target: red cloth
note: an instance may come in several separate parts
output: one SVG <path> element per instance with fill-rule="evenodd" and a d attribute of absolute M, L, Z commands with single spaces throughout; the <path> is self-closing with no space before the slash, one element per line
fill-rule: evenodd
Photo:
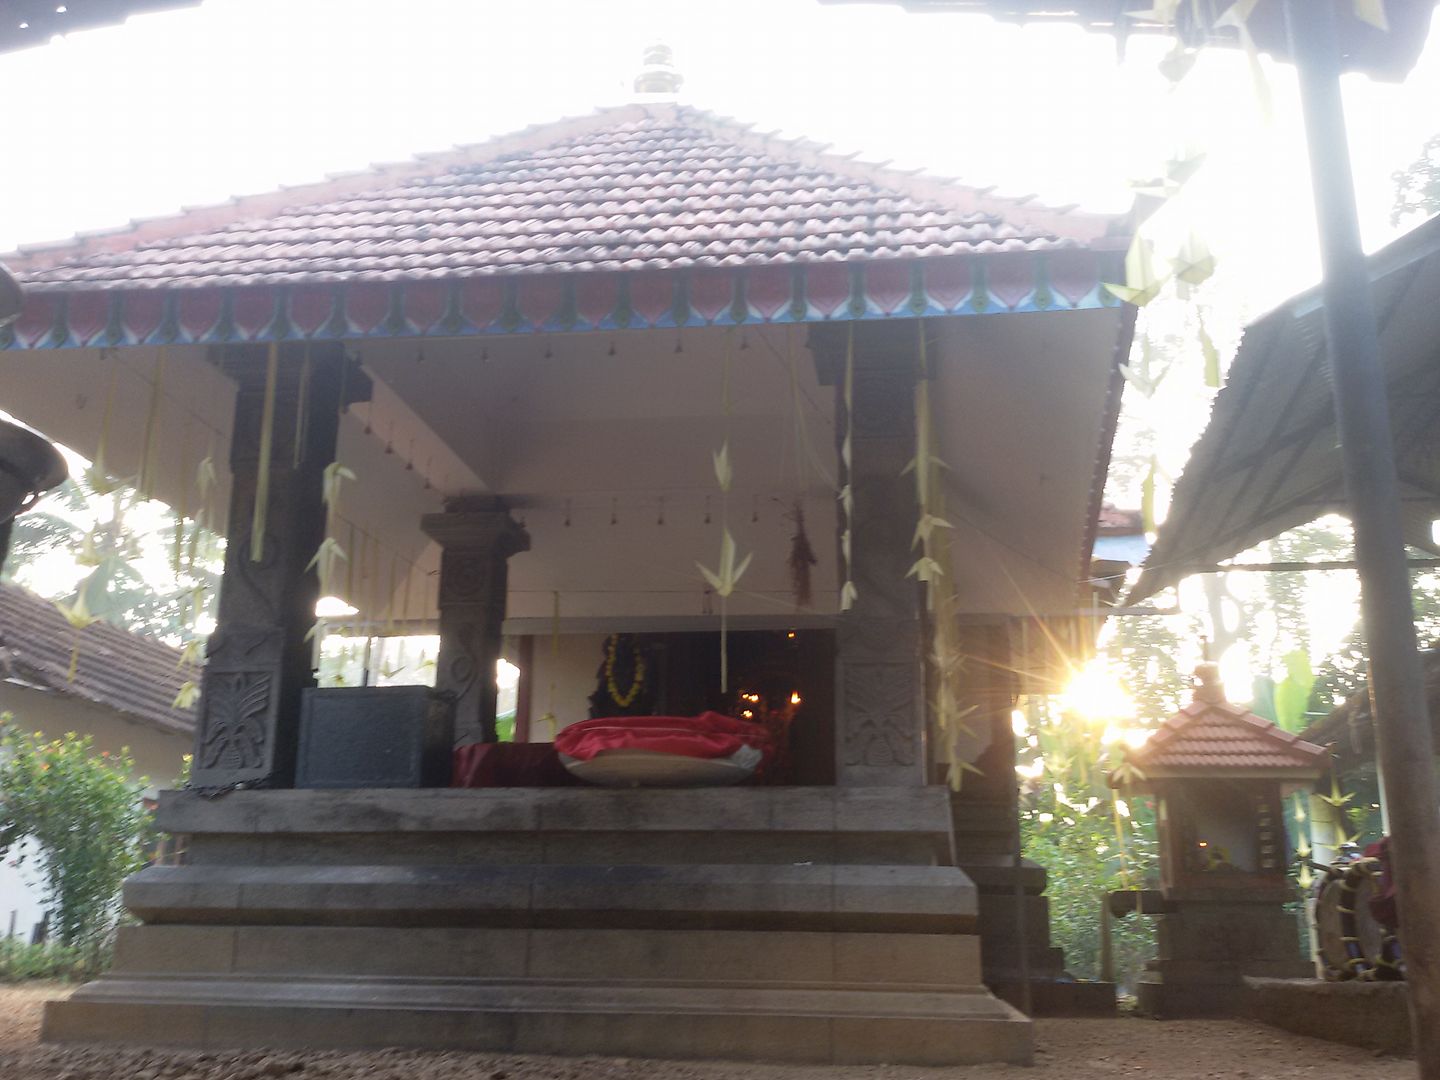
<path fill-rule="evenodd" d="M 451 786 L 459 788 L 572 786 L 579 782 L 562 766 L 553 743 L 475 743 L 454 750 Z"/>
<path fill-rule="evenodd" d="M 751 746 L 768 754 L 770 747 L 769 735 L 764 727 L 712 712 L 706 712 L 697 717 L 617 717 L 586 720 L 566 727 L 556 736 L 555 747 L 559 753 L 580 761 L 588 761 L 606 750 L 634 749 L 706 759 L 729 757 L 743 746 Z"/>

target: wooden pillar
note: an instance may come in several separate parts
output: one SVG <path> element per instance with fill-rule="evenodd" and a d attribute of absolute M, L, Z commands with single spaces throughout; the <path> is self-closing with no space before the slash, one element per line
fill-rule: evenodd
<path fill-rule="evenodd" d="M 238 382 L 230 456 L 232 481 L 227 548 L 215 630 L 208 640 L 191 781 L 198 788 L 243 784 L 284 788 L 293 785 L 301 690 L 314 684 L 311 642 L 305 638 L 316 621 L 319 581 L 310 563 L 324 537 L 326 516 L 322 496 L 324 470 L 335 458 L 341 404 L 368 397 L 369 380 L 347 361 L 339 344 L 307 348 L 291 344 L 281 348 L 276 374 L 264 538 L 258 560 L 252 547 L 252 525 L 260 475 L 263 416 L 266 408 L 267 348 L 263 346 L 228 347 L 221 356 L 222 369 Z"/>
<path fill-rule="evenodd" d="M 436 690 L 450 694 L 455 704 L 455 745 L 496 741 L 496 665 L 501 653 L 502 627 L 507 601 L 509 556 L 529 549 L 529 536 L 497 497 L 461 497 L 447 502 L 445 512 L 423 517 L 422 530 L 442 547 L 439 589 L 439 652 L 437 660 Z"/>
<path fill-rule="evenodd" d="M 918 556 L 912 546 L 918 515 L 914 478 L 905 469 L 915 455 L 915 389 L 918 370 L 918 331 L 913 321 L 855 323 L 853 341 L 853 426 L 847 423 L 844 388 L 849 329 L 845 324 L 816 327 L 809 338 L 823 382 L 835 386 L 838 406 L 837 437 L 843 441 L 848 427 L 853 436 L 848 474 L 841 459 L 842 481 L 853 490 L 850 574 L 859 594 L 852 608 L 840 616 L 837 633 L 836 678 L 836 783 L 843 786 L 913 786 L 927 783 L 926 714 L 922 662 L 922 598 L 915 579 L 906 575 Z"/>

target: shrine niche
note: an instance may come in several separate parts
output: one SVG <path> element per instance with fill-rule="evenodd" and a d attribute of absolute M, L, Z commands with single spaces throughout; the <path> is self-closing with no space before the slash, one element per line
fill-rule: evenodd
<path fill-rule="evenodd" d="M 1300 919 L 1285 907 L 1300 897 L 1289 876 L 1291 850 L 1284 823 L 1283 800 L 1292 790 L 1310 787 L 1326 768 L 1329 752 L 1226 700 L 1216 664 L 1206 663 L 1197 668 L 1193 701 L 1169 719 L 1141 746 L 1129 751 L 1109 782 L 1126 793 L 1154 797 L 1160 860 L 1159 891 L 1111 893 L 1111 911 L 1118 916 L 1135 912 L 1158 917 L 1158 956 L 1148 963 L 1139 986 L 1140 1009 L 1157 1016 L 1206 1015 L 1234 1011 L 1243 976 L 1307 977 L 1314 969 L 1301 953 Z"/>

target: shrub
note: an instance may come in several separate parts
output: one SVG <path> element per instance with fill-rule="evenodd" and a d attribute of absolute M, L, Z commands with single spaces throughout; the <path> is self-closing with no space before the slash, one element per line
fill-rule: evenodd
<path fill-rule="evenodd" d="M 30 980 L 82 981 L 97 973 L 106 963 L 108 955 L 51 941 L 32 945 L 17 938 L 0 939 L 0 982 L 16 982 Z"/>
<path fill-rule="evenodd" d="M 70 733 L 52 741 L 18 731 L 7 716 L 0 717 L 0 856 L 32 857 L 38 862 L 53 931 L 60 945 L 80 949 L 93 957 L 104 947 L 119 914 L 119 894 L 122 881 L 142 864 L 142 833 L 148 815 L 140 800 L 141 785 L 131 778 L 132 762 L 127 751 L 115 756 L 95 752 L 91 738 Z M 21 845 L 28 839 L 34 849 L 34 856 L 25 856 Z"/>

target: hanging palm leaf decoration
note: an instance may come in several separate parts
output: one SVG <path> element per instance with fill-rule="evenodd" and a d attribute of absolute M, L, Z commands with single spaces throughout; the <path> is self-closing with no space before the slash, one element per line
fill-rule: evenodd
<path fill-rule="evenodd" d="M 940 473 L 947 467 L 939 455 L 931 404 L 931 377 L 924 323 L 917 323 L 917 377 L 915 393 L 916 455 L 901 473 L 914 476 L 918 519 L 911 544 L 918 554 L 907 575 L 921 583 L 929 618 L 930 643 L 926 666 L 934 696 L 929 705 L 936 731 L 938 757 L 948 765 L 948 778 L 952 788 L 959 790 L 967 774 L 981 775 L 974 763 L 976 733 L 969 722 L 978 710 L 976 705 L 965 703 L 965 655 L 958 628 L 959 599 L 953 579 L 946 571 L 951 562 L 949 539 L 954 528 L 945 517 L 945 488 Z"/>
<path fill-rule="evenodd" d="M 853 456 L 854 408 L 854 322 L 848 325 L 843 390 L 846 424 L 846 428 L 841 447 L 843 478 L 837 497 L 842 509 L 844 525 L 840 540 L 843 579 L 838 606 L 842 612 L 850 610 L 858 599 L 858 591 L 852 578 L 852 526 L 854 514 L 854 502 L 851 475 Z"/>
<path fill-rule="evenodd" d="M 111 372 L 102 418 L 101 432 L 93 462 L 84 474 L 88 486 L 98 495 L 107 495 L 113 493 L 121 483 L 108 475 L 107 462 L 111 424 L 121 367 L 115 358 L 114 349 L 106 348 L 101 352 L 101 362 L 109 364 Z"/>
<path fill-rule="evenodd" d="M 82 631 L 98 620 L 98 616 L 92 615 L 88 608 L 85 589 L 82 587 L 77 593 L 75 601 L 68 605 L 60 601 L 55 601 L 55 606 L 65 618 L 72 630 L 72 646 L 67 675 L 67 682 L 73 682 L 77 673 Z"/>
<path fill-rule="evenodd" d="M 139 497 L 148 500 L 154 497 L 155 475 L 157 466 L 156 447 L 163 400 L 163 386 L 167 351 L 163 348 L 158 350 L 151 385 L 150 400 L 145 424 L 138 483 Z"/>
<path fill-rule="evenodd" d="M 722 534 L 720 552 L 717 568 L 712 570 L 697 561 L 696 565 L 703 577 L 720 598 L 720 680 L 722 693 L 728 692 L 728 599 L 750 564 L 752 556 L 748 555 L 741 559 L 728 525 L 729 498 L 733 482 L 733 473 L 729 451 L 729 421 L 731 410 L 730 382 L 733 351 L 733 330 L 728 333 L 726 350 L 722 370 L 722 412 L 726 431 L 719 450 L 712 453 L 712 462 L 717 485 L 721 493 L 721 516 Z"/>

